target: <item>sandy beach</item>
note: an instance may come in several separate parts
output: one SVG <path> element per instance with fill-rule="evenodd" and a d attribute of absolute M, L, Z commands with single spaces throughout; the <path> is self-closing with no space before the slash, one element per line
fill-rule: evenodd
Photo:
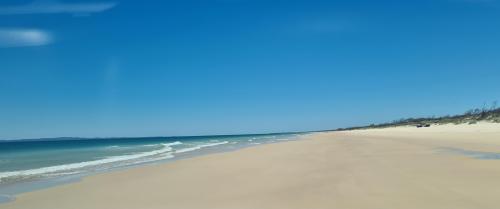
<path fill-rule="evenodd" d="M 404 127 L 336 132 L 326 132 L 311 134 L 300 140 L 252 147 L 231 152 L 214 154 L 163 164 L 146 166 L 85 177 L 82 181 L 19 195 L 15 201 L 0 205 L 0 209 L 95 209 L 99 208 L 114 209 L 144 208 L 207 209 L 318 209 L 322 208 L 355 209 L 409 208 L 422 209 L 468 208 L 473 209 L 500 208 L 500 158 L 500 136 L 500 124 L 479 123 L 471 125 L 443 125 L 426 128 Z"/>

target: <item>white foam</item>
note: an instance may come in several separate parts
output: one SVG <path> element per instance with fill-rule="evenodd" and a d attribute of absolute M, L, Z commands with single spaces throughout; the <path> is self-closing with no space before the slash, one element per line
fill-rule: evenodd
<path fill-rule="evenodd" d="M 225 141 L 221 142 L 213 143 L 200 145 L 193 147 L 192 147 L 176 150 L 175 153 L 181 153 L 188 152 L 201 149 L 207 147 L 217 146 L 220 145 L 229 143 L 228 141 Z"/>
<path fill-rule="evenodd" d="M 105 147 L 105 149 L 110 150 L 114 150 L 124 148 L 121 146 L 114 145 L 112 146 Z"/>
<path fill-rule="evenodd" d="M 6 178 L 15 177 L 23 177 L 35 175 L 48 174 L 63 171 L 78 169 L 86 167 L 118 162 L 132 160 L 141 158 L 150 157 L 157 155 L 164 154 L 169 154 L 169 152 L 173 150 L 170 146 L 182 144 L 181 142 L 172 142 L 174 143 L 161 144 L 164 146 L 160 149 L 134 154 L 108 157 L 103 159 L 83 162 L 75 163 L 53 166 L 39 168 L 27 170 L 12 171 L 6 172 L 0 172 L 0 182 Z M 171 157 L 171 155 L 166 155 L 167 157 Z"/>
<path fill-rule="evenodd" d="M 165 144 L 164 145 L 168 146 L 172 146 L 184 144 L 182 142 L 178 141 L 174 142 Z"/>
<path fill-rule="evenodd" d="M 80 171 L 69 171 L 69 172 L 53 173 L 46 174 L 45 176 L 49 177 L 58 176 L 69 175 L 81 173 Z"/>

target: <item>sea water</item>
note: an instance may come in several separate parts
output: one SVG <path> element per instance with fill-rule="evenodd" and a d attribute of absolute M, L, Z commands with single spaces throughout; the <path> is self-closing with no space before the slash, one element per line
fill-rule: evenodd
<path fill-rule="evenodd" d="M 64 138 L 42 139 L 0 141 L 0 202 L 7 200 L 14 194 L 70 181 L 76 177 L 80 177 L 93 173 L 129 167 L 149 163 L 162 162 L 209 153 L 227 151 L 255 145 L 295 139 L 305 133 L 281 133 L 279 134 L 237 135 L 213 136 L 169 137 L 119 138 Z"/>

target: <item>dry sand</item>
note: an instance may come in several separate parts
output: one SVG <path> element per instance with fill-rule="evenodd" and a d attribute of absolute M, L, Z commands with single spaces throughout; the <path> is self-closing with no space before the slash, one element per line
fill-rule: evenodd
<path fill-rule="evenodd" d="M 167 208 L 184 209 L 316 209 L 322 208 L 335 209 L 363 208 L 378 209 L 396 208 L 435 209 L 451 209 L 468 208 L 473 209 L 500 208 L 500 160 L 475 158 L 500 154 L 500 124 L 481 123 L 474 125 L 447 125 L 424 128 L 405 127 L 341 132 L 333 132 L 312 134 L 301 140 L 253 147 L 228 153 L 214 154 L 165 164 L 148 166 L 90 176 L 79 182 L 19 195 L 16 201 L 0 205 L 0 208 L 31 209 L 88 209 L 92 208 L 121 209 L 135 208 L 142 209 Z"/>

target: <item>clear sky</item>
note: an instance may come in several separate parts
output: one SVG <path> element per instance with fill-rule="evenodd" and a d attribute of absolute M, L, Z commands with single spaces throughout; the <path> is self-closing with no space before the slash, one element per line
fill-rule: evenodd
<path fill-rule="evenodd" d="M 253 133 L 328 129 L 388 121 L 403 117 L 454 114 L 500 99 L 500 0 L 415 0 L 411 1 L 335 0 L 161 0 L 154 1 L 108 0 L 37 1 L 2 0 L 0 4 L 0 139 L 70 136 L 93 137 L 122 136 L 154 136 Z"/>

